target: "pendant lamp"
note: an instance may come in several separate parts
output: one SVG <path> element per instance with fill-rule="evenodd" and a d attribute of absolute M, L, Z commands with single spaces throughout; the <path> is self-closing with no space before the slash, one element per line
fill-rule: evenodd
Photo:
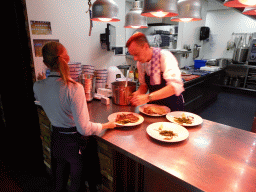
<path fill-rule="evenodd" d="M 112 0 L 97 0 L 93 3 L 92 8 L 92 21 L 110 22 L 116 22 L 121 20 L 119 19 L 118 18 L 118 11 L 119 13 L 118 5 Z"/>
<path fill-rule="evenodd" d="M 140 1 L 136 1 L 134 2 L 133 3 L 133 8 L 126 14 L 125 19 L 125 28 L 148 28 L 147 22 L 147 18 L 141 15 L 142 12 L 141 3 Z"/>
<path fill-rule="evenodd" d="M 176 16 L 178 15 L 177 4 L 177 0 L 144 0 L 144 7 L 141 15 L 143 16 L 150 17 L 171 17 Z"/>
<path fill-rule="evenodd" d="M 240 8 L 238 7 L 245 7 L 245 5 L 241 3 L 237 0 L 224 0 L 226 1 L 222 4 L 225 6 L 230 7 Z"/>
<path fill-rule="evenodd" d="M 242 13 L 246 15 L 256 15 L 256 7 L 246 7 Z"/>
<path fill-rule="evenodd" d="M 256 6 L 256 0 L 238 0 L 240 3 L 245 5 L 246 6 Z"/>
<path fill-rule="evenodd" d="M 200 0 L 181 0 L 179 1 L 178 2 L 178 11 L 179 15 L 178 16 L 171 19 L 171 21 L 181 22 L 185 22 L 196 21 L 202 20 L 201 15 L 201 8 L 202 8 Z"/>

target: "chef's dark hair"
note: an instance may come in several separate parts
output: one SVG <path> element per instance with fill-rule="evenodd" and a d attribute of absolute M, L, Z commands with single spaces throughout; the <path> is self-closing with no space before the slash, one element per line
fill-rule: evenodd
<path fill-rule="evenodd" d="M 131 36 L 128 40 L 126 44 L 126 47 L 129 47 L 131 43 L 135 41 L 138 45 L 143 46 L 144 44 L 148 44 L 149 45 L 148 41 L 145 35 L 146 34 L 144 34 L 140 32 L 137 32 Z"/>
<path fill-rule="evenodd" d="M 42 49 L 43 61 L 44 62 L 46 66 L 50 68 L 50 70 L 54 70 L 60 72 L 60 75 L 66 86 L 67 85 L 71 82 L 71 83 L 76 84 L 76 83 L 70 76 L 68 63 L 70 59 L 66 49 L 61 43 L 55 42 L 52 41 L 44 45 Z"/>

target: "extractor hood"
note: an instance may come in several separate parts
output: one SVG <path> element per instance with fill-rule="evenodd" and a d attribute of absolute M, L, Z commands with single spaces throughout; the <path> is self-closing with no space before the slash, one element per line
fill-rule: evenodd
<path fill-rule="evenodd" d="M 158 18 L 154 17 L 148 17 L 147 20 L 148 26 L 157 26 L 172 25 L 178 25 L 178 22 L 171 21 L 171 17 Z"/>

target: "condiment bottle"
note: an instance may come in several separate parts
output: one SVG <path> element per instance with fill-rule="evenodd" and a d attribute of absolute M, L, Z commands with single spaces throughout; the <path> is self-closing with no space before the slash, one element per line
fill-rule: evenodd
<path fill-rule="evenodd" d="M 128 77 L 131 79 L 132 79 L 133 82 L 134 80 L 134 75 L 133 71 L 129 71 Z"/>

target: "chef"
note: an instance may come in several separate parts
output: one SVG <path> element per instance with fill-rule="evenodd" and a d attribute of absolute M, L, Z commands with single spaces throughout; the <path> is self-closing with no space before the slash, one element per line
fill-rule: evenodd
<path fill-rule="evenodd" d="M 168 107 L 173 111 L 184 111 L 184 102 L 183 97 L 181 93 L 184 91 L 183 82 L 181 77 L 181 73 L 179 69 L 177 60 L 171 52 L 167 50 L 163 50 L 159 48 L 151 47 L 150 46 L 145 35 L 141 32 L 137 32 L 130 37 L 126 44 L 128 48 L 129 53 L 133 56 L 135 61 L 137 61 L 137 66 L 139 75 L 139 79 L 140 85 L 138 90 L 132 94 L 131 103 L 136 106 L 145 104 L 146 103 L 151 103 L 160 105 L 164 105 Z M 146 93 L 149 91 L 149 94 Z"/>

